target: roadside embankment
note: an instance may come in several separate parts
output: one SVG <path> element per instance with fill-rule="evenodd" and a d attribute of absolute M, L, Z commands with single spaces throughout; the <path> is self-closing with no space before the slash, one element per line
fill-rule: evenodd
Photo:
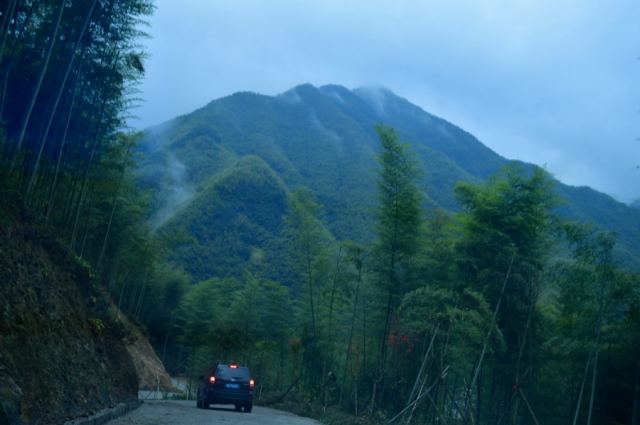
<path fill-rule="evenodd" d="M 171 378 L 160 359 L 159 359 L 149 341 L 144 335 L 141 329 L 120 312 L 117 320 L 122 323 L 129 329 L 129 335 L 126 340 L 126 349 L 131 357 L 136 371 L 138 382 L 138 390 L 150 390 L 162 392 L 180 392 L 174 386 Z M 116 307 L 112 304 L 111 311 L 115 316 Z"/>
<path fill-rule="evenodd" d="M 134 362 L 126 348 L 124 328 L 113 320 L 102 284 L 83 261 L 73 256 L 64 244 L 37 228 L 23 206 L 17 203 L 13 210 L 4 208 L 0 217 L 0 424 L 37 424 L 60 423 L 70 419 L 86 417 L 123 402 L 137 402 L 138 382 Z"/>

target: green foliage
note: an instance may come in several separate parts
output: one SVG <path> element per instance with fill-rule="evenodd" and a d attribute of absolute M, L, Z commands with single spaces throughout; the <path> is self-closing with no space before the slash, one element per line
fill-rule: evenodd
<path fill-rule="evenodd" d="M 544 170 L 536 168 L 530 173 L 518 163 L 512 163 L 493 176 L 483 185 L 461 183 L 454 189 L 465 211 L 458 216 L 463 233 L 457 245 L 459 266 L 465 278 L 474 289 L 482 293 L 494 306 L 498 301 L 500 290 L 508 272 L 510 281 L 505 298 L 513 303 L 506 308 L 513 315 L 515 311 L 520 311 L 516 316 L 523 320 L 531 303 L 532 285 L 538 286 L 540 274 L 551 253 L 552 236 L 556 219 L 553 210 L 561 201 L 553 191 L 555 183 Z M 504 317 L 503 323 L 511 319 Z"/>
<path fill-rule="evenodd" d="M 438 335 L 444 343 L 438 346 L 436 356 L 449 362 L 456 371 L 462 372 L 472 367 L 478 352 L 482 349 L 487 332 L 491 326 L 492 313 L 488 304 L 481 294 L 465 289 L 459 293 L 453 293 L 448 290 L 425 287 L 411 292 L 406 295 L 398 311 L 401 318 L 401 333 L 405 335 L 417 335 L 430 337 L 438 325 Z M 499 354 L 505 350 L 503 336 L 501 330 L 493 324 L 492 338 L 488 347 L 490 353 L 494 352 Z"/>
<path fill-rule="evenodd" d="M 397 134 L 394 129 L 383 124 L 379 124 L 375 127 L 382 148 L 376 159 L 378 164 L 376 184 L 378 191 L 378 204 L 375 210 L 376 221 L 374 227 L 376 237 L 372 251 L 372 268 L 375 272 L 376 284 L 379 288 L 378 298 L 381 311 L 385 311 L 384 316 L 384 325 L 380 331 L 381 336 L 379 366 L 386 369 L 386 341 L 389 334 L 390 320 L 399 303 L 399 299 L 413 287 L 412 261 L 419 248 L 419 242 L 422 219 L 422 196 L 418 180 L 420 176 L 417 159 L 408 144 L 399 142 Z"/>
<path fill-rule="evenodd" d="M 286 204 L 286 189 L 282 182 L 265 162 L 253 155 L 243 158 L 195 196 L 188 208 L 181 209 L 161 228 L 161 232 L 188 234 L 194 237 L 173 251 L 172 258 L 184 265 L 185 270 L 197 280 L 206 280 L 214 276 L 232 276 L 238 278 L 246 271 L 273 279 L 285 274 L 284 265 L 277 256 L 282 242 L 277 238 Z"/>
<path fill-rule="evenodd" d="M 306 188 L 298 188 L 289 195 L 287 202 L 287 212 L 283 219 L 283 232 L 289 247 L 288 263 L 294 277 L 293 288 L 310 308 L 302 309 L 303 315 L 301 322 L 302 327 L 310 330 L 305 336 L 303 341 L 309 356 L 315 358 L 320 355 L 318 344 L 320 333 L 319 329 L 321 320 L 322 307 L 320 300 L 328 301 L 328 297 L 324 293 L 328 288 L 330 261 L 330 238 L 323 225 L 323 206 L 319 204 L 313 192 Z M 316 372 L 316 368 L 312 368 L 312 374 Z"/>
<path fill-rule="evenodd" d="M 562 202 L 553 190 L 556 184 L 544 170 L 535 167 L 530 174 L 521 164 L 512 163 L 503 168 L 501 172 L 491 176 L 485 184 L 479 185 L 460 183 L 455 187 L 455 192 L 466 214 L 460 216 L 464 229 L 476 243 L 488 243 L 498 247 L 494 252 L 511 246 L 515 247 L 522 256 L 535 257 L 548 250 L 548 233 L 554 217 L 553 210 Z M 476 242 L 477 238 L 482 238 L 482 241 Z"/>
<path fill-rule="evenodd" d="M 380 168 L 376 169 L 378 176 L 376 180 L 378 205 L 375 210 L 376 222 L 374 227 L 377 238 L 376 243 L 381 249 L 387 251 L 386 256 L 402 259 L 404 257 L 409 258 L 417 251 L 417 243 L 422 216 L 421 208 L 423 197 L 419 187 L 419 163 L 409 144 L 398 142 L 398 135 L 394 129 L 383 124 L 378 124 L 376 128 L 381 146 L 381 151 L 376 158 Z"/>
<path fill-rule="evenodd" d="M 88 320 L 92 326 L 92 330 L 95 334 L 100 335 L 104 329 L 106 327 L 105 326 L 101 319 L 97 318 L 90 318 Z"/>
<path fill-rule="evenodd" d="M 235 362 L 244 364 L 248 361 L 244 356 L 257 345 L 279 350 L 281 355 L 285 355 L 285 340 L 291 328 L 290 316 L 292 304 L 287 288 L 277 283 L 268 281 L 260 282 L 248 274 L 245 281 L 214 278 L 191 286 L 180 302 L 177 314 L 177 342 L 184 346 L 207 353 L 198 367 L 205 368 L 216 361 L 223 363 Z M 280 370 L 280 376 L 285 372 Z"/>
<path fill-rule="evenodd" d="M 306 285 L 307 291 L 313 292 L 313 288 L 322 284 L 327 272 L 327 261 L 329 236 L 323 226 L 323 206 L 319 205 L 313 193 L 308 188 L 299 188 L 290 194 L 287 201 L 287 212 L 283 219 L 283 232 L 290 248 L 289 252 L 290 266 L 301 285 Z"/>

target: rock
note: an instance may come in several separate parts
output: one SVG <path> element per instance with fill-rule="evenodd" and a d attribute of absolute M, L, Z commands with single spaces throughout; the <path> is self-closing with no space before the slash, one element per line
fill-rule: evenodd
<path fill-rule="evenodd" d="M 22 391 L 21 389 L 8 374 L 3 366 L 0 370 L 0 424 L 15 425 L 22 425 L 20 404 L 22 396 Z"/>

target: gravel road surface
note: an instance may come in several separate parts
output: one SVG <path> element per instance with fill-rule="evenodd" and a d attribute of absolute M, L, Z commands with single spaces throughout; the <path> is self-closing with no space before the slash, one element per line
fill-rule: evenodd
<path fill-rule="evenodd" d="M 209 409 L 198 409 L 194 401 L 165 400 L 145 402 L 141 407 L 130 413 L 108 423 L 116 425 L 200 425 L 210 423 L 236 425 L 262 424 L 267 425 L 319 425 L 317 421 L 307 418 L 299 417 L 290 413 L 267 408 L 254 406 L 251 413 L 236 412 L 232 406 L 217 405 Z"/>

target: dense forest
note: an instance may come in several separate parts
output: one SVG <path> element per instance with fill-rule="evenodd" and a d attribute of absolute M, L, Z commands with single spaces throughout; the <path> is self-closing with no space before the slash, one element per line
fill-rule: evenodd
<path fill-rule="evenodd" d="M 72 252 L 76 261 L 100 279 L 105 294 L 114 301 L 116 319 L 122 311 L 146 330 L 169 369 L 192 380 L 215 362 L 248 364 L 255 376 L 258 397 L 294 391 L 303 402 L 338 407 L 351 414 L 376 413 L 395 423 L 496 424 L 637 423 L 640 385 L 640 296 L 637 273 L 631 269 L 638 255 L 631 233 L 636 214 L 587 189 L 563 187 L 541 168 L 497 157 L 469 134 L 432 116 L 412 122 L 397 110 L 411 106 L 398 99 L 383 116 L 348 115 L 349 105 L 364 108 L 361 98 L 335 88 L 301 88 L 317 99 L 313 114 L 291 92 L 277 101 L 288 106 L 289 119 L 309 122 L 315 137 L 270 118 L 274 102 L 241 103 L 243 113 L 256 113 L 287 138 L 276 140 L 253 120 L 227 120 L 257 131 L 251 137 L 194 121 L 212 112 L 210 107 L 180 119 L 191 126 L 164 125 L 174 133 L 170 152 L 162 149 L 164 135 L 151 129 L 148 136 L 126 130 L 126 121 L 137 100 L 136 84 L 144 77 L 143 22 L 155 10 L 151 0 L 97 0 L 78 2 L 43 0 L 9 0 L 2 3 L 0 66 L 0 138 L 3 205 L 23 205 L 36 218 L 33 225 L 56 238 Z M 323 124 L 325 116 L 340 107 L 334 125 L 346 129 L 338 135 Z M 215 112 L 232 116 L 234 103 L 214 103 Z M 627 232 L 621 235 L 590 222 L 596 213 L 602 222 Z M 168 192 L 177 206 L 190 206 L 177 211 L 162 201 Z M 167 187 L 156 185 L 167 172 L 173 176 Z M 178 186 L 185 168 L 192 186 Z M 395 127 L 414 127 L 405 140 Z M 325 162 L 317 168 L 307 166 L 318 156 Z M 417 133 L 432 141 L 429 146 L 418 143 Z M 295 147 L 296 158 L 287 157 L 286 145 Z M 326 151 L 349 154 L 333 157 L 319 155 Z M 237 151 L 222 142 L 236 142 Z M 342 99 L 328 104 L 329 95 Z"/>
<path fill-rule="evenodd" d="M 545 170 L 510 163 L 481 183 L 460 183 L 453 190 L 463 209 L 454 215 L 435 209 L 425 210 L 419 160 L 408 144 L 400 142 L 393 128 L 380 124 L 376 128 L 381 146 L 375 183 L 378 195 L 372 225 L 373 241 L 367 245 L 337 240 L 327 231 L 325 211 L 312 190 L 302 187 L 288 193 L 282 229 L 287 277 L 279 282 L 263 280 L 247 271 L 243 278 L 211 279 L 193 285 L 176 308 L 173 330 L 185 372 L 202 370 L 212 361 L 248 363 L 257 378 L 259 392 L 285 391 L 293 383 L 313 404 L 340 405 L 354 413 L 384 412 L 388 420 L 422 423 L 627 423 L 637 416 L 636 400 L 640 367 L 637 360 L 638 275 L 622 269 L 614 251 L 616 234 L 560 217 L 553 212 L 563 201 L 554 191 L 555 182 Z"/>

